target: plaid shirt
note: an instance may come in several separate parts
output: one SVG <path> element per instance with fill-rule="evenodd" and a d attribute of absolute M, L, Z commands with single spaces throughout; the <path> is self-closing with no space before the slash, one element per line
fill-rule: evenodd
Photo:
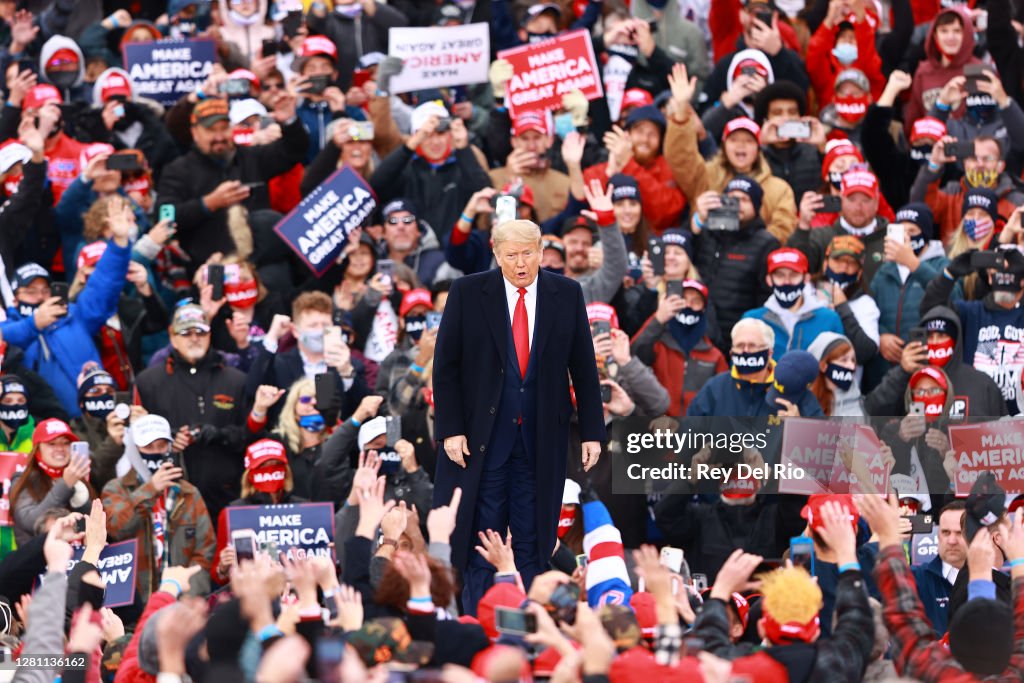
<path fill-rule="evenodd" d="M 894 645 L 896 670 L 903 676 L 929 682 L 960 683 L 983 680 L 998 683 L 1020 682 L 1024 667 L 1024 579 L 1018 578 L 1013 580 L 1015 627 L 1015 647 L 1008 667 L 1000 675 L 981 678 L 964 670 L 945 646 L 938 641 L 918 596 L 916 584 L 901 547 L 893 546 L 882 549 L 876 567 L 876 575 L 884 609 L 884 619 Z"/>

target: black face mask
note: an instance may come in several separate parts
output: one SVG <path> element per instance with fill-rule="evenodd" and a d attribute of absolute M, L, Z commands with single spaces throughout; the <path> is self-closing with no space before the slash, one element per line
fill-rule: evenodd
<path fill-rule="evenodd" d="M 171 451 L 169 450 L 165 452 L 153 454 L 144 453 L 140 452 L 139 454 L 151 473 L 155 473 L 161 466 L 164 462 L 171 458 Z"/>
<path fill-rule="evenodd" d="M 535 33 L 527 32 L 527 43 L 532 44 L 539 43 L 549 39 L 553 38 L 557 35 L 553 32 L 543 33 Z"/>
<path fill-rule="evenodd" d="M 33 316 L 39 304 L 31 304 L 19 301 L 18 304 L 18 310 L 20 314 L 24 317 L 29 317 Z"/>
<path fill-rule="evenodd" d="M 839 172 L 829 172 L 828 176 L 830 184 L 837 190 L 841 189 L 842 178 L 843 174 Z"/>
<path fill-rule="evenodd" d="M 0 405 L 0 422 L 10 429 L 15 431 L 27 422 L 29 417 L 29 412 L 26 403 L 19 405 Z"/>
<path fill-rule="evenodd" d="M 113 396 L 108 394 L 84 399 L 81 406 L 84 413 L 98 419 L 103 420 L 113 411 L 115 404 Z"/>
<path fill-rule="evenodd" d="M 677 344 L 686 352 L 691 351 L 703 337 L 707 326 L 707 321 L 704 311 L 697 311 L 691 308 L 682 308 L 675 316 L 668 321 L 668 328 Z"/>
<path fill-rule="evenodd" d="M 733 367 L 739 375 L 748 375 L 757 373 L 767 368 L 769 359 L 770 350 L 766 349 L 758 352 L 740 353 L 731 353 L 731 362 Z"/>
<path fill-rule="evenodd" d="M 53 85 L 59 89 L 64 90 L 72 87 L 78 79 L 79 73 L 77 69 L 73 71 L 50 71 L 46 72 L 46 77 Z"/>
<path fill-rule="evenodd" d="M 910 148 L 909 154 L 911 158 L 920 164 L 926 163 L 930 158 L 932 150 L 932 145 L 926 146 L 915 146 Z"/>
<path fill-rule="evenodd" d="M 991 286 L 994 291 L 1000 291 L 1017 293 L 1020 289 L 1020 277 L 1016 274 L 1008 272 L 997 271 L 992 273 Z"/>
<path fill-rule="evenodd" d="M 923 236 L 919 235 L 915 237 L 911 237 L 910 241 L 910 245 L 915 255 L 919 255 L 923 252 L 927 245 L 927 242 Z"/>
<path fill-rule="evenodd" d="M 409 316 L 405 317 L 405 324 L 404 328 L 406 335 L 410 337 L 413 341 L 418 341 L 426 327 L 425 316 L 420 315 L 418 316 Z"/>
<path fill-rule="evenodd" d="M 826 377 L 841 391 L 847 391 L 852 385 L 854 378 L 854 371 L 848 368 L 832 363 L 828 363 L 826 369 Z"/>
<path fill-rule="evenodd" d="M 789 285 L 773 285 L 773 294 L 777 302 L 784 308 L 789 309 L 793 307 L 802 295 L 804 287 L 803 283 Z"/>

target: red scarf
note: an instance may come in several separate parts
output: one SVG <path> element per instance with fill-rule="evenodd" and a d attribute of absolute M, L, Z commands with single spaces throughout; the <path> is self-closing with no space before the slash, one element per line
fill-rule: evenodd
<path fill-rule="evenodd" d="M 65 467 L 56 468 L 50 466 L 43 462 L 37 453 L 36 461 L 40 469 L 55 480 L 62 477 Z"/>

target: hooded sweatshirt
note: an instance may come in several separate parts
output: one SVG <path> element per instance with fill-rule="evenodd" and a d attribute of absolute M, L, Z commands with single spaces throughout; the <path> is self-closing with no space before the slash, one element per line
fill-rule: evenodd
<path fill-rule="evenodd" d="M 950 79 L 963 74 L 963 69 L 966 64 L 980 62 L 972 53 L 975 45 L 973 21 L 969 15 L 956 9 L 949 8 L 940 12 L 936 18 L 953 13 L 959 16 L 963 24 L 963 38 L 959 52 L 948 65 L 942 65 L 942 55 L 936 42 L 934 21 L 931 26 L 925 44 L 926 59 L 920 63 L 914 74 L 910 96 L 904 109 L 904 117 L 905 127 L 908 134 L 914 121 L 926 115 L 935 103 L 942 88 Z M 956 115 L 960 117 L 963 113 L 963 102 Z"/>
<path fill-rule="evenodd" d="M 833 332 L 841 335 L 845 333 L 842 322 L 837 313 L 829 309 L 817 295 L 812 284 L 808 283 L 804 288 L 801 308 L 784 309 L 772 294 L 766 302 L 764 306 L 744 313 L 743 318 L 755 318 L 763 320 L 772 328 L 775 334 L 775 343 L 773 351 L 773 358 L 779 358 L 789 350 L 806 350 L 821 332 Z"/>
<path fill-rule="evenodd" d="M 248 62 L 259 56 L 264 38 L 270 40 L 275 38 L 274 29 L 264 23 L 267 12 L 267 0 L 258 0 L 258 9 L 249 17 L 245 17 L 232 10 L 230 4 L 227 0 L 218 0 L 220 15 L 223 24 L 220 29 L 221 38 L 235 44 Z"/>
<path fill-rule="evenodd" d="M 49 82 L 56 86 L 61 92 L 65 102 L 80 100 L 88 100 L 88 89 L 83 85 L 85 76 L 85 58 L 79 45 L 71 38 L 60 35 L 54 35 L 44 43 L 41 49 L 39 61 L 39 71 L 41 82 Z M 46 77 L 46 64 L 58 50 L 70 50 L 77 56 L 78 66 L 77 77 L 67 86 L 55 83 Z"/>

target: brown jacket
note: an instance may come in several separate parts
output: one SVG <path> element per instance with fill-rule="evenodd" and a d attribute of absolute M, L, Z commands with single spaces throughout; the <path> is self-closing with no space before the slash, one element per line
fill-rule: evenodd
<path fill-rule="evenodd" d="M 690 111 L 682 122 L 670 116 L 664 147 L 664 153 L 676 181 L 685 196 L 695 204 L 697 196 L 706 191 L 722 192 L 735 173 L 726 167 L 722 150 L 711 161 L 704 161 L 698 150 L 697 129 L 694 115 Z M 759 154 L 758 159 L 750 176 L 760 184 L 764 192 L 761 215 L 769 232 L 783 244 L 794 230 L 798 221 L 797 207 L 792 189 L 787 182 L 773 175 L 763 155 Z"/>

